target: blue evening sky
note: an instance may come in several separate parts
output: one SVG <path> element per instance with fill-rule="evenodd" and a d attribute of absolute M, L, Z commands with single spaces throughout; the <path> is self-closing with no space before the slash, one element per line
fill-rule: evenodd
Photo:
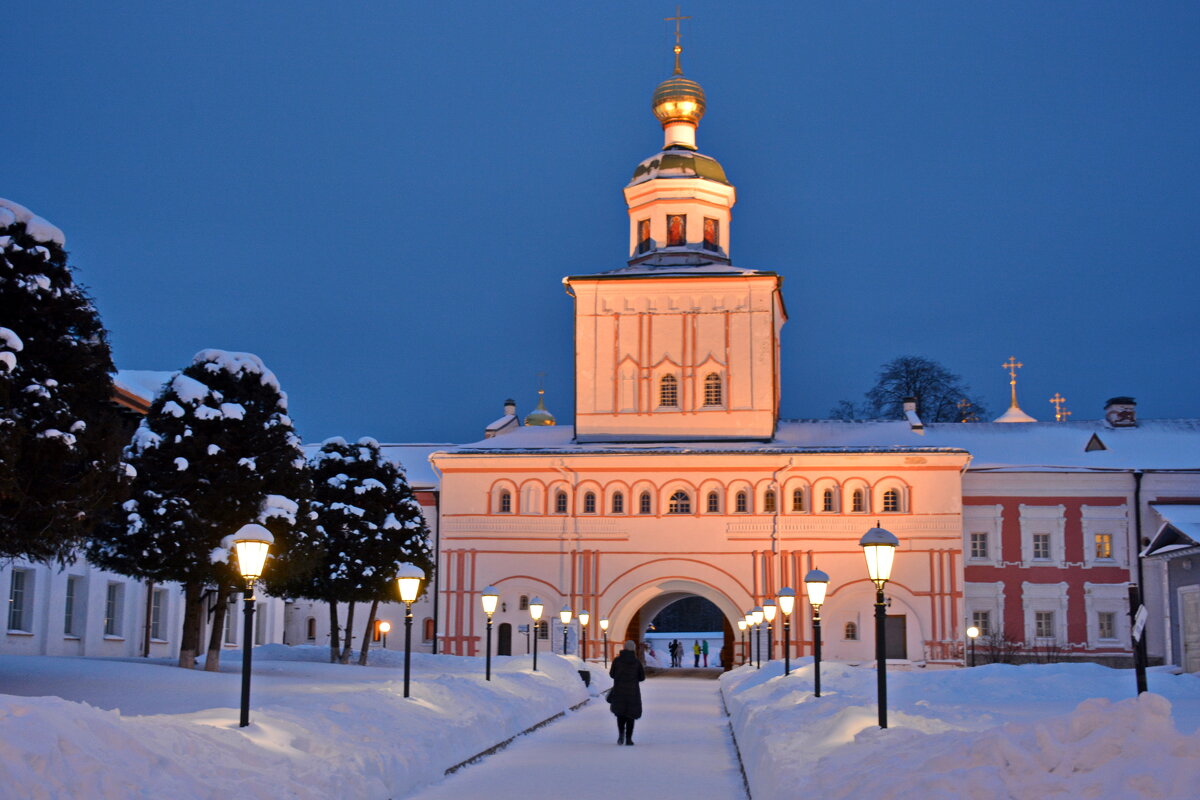
<path fill-rule="evenodd" d="M 370 435 L 385 441 L 474 441 L 510 395 L 528 412 L 544 371 L 548 407 L 567 423 L 573 411 L 571 304 L 560 277 L 621 267 L 627 255 L 627 221 L 621 190 L 636 163 L 662 145 L 648 102 L 655 85 L 670 75 L 673 3 L 482 2 L 39 2 L 7 15 L 0 61 L 8 88 L 0 122 L 0 193 L 63 227 L 80 280 L 92 289 L 122 368 L 176 370 L 209 346 L 255 352 L 280 376 L 304 439 Z M 962 375 L 998 415 L 1007 406 L 1006 358 L 1022 359 L 1021 405 L 1040 420 L 1052 416 L 1047 397 L 1061 391 L 1077 419 L 1098 417 L 1107 396 L 1134 394 L 1144 417 L 1200 416 L 1196 331 L 1200 191 L 1200 5 L 1196 2 L 688 2 L 684 72 L 705 86 L 710 107 L 698 133 L 701 150 L 720 159 L 740 193 L 732 230 L 734 263 L 781 272 L 790 318 L 782 340 L 784 417 L 823 417 L 839 398 L 860 399 L 881 363 L 903 353 L 930 356 Z"/>

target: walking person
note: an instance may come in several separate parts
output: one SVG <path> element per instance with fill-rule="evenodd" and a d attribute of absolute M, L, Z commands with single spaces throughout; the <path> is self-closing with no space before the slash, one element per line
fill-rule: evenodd
<path fill-rule="evenodd" d="M 645 680 L 644 668 L 636 655 L 636 644 L 631 640 L 626 640 L 623 649 L 613 661 L 609 672 L 614 684 L 608 695 L 609 708 L 617 718 L 619 734 L 617 744 L 631 746 L 635 743 L 632 738 L 635 722 L 642 714 L 642 707 L 639 683 Z"/>
<path fill-rule="evenodd" d="M 698 640 L 693 643 L 694 667 L 697 668 L 700 666 L 701 647 Z"/>
<path fill-rule="evenodd" d="M 703 658 L 703 665 L 706 669 L 708 666 L 709 644 L 707 639 L 702 640 L 701 646 L 701 650 Z"/>

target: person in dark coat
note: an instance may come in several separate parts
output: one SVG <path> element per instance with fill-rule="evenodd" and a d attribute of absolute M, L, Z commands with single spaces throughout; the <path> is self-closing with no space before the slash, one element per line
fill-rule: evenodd
<path fill-rule="evenodd" d="M 644 669 L 636 654 L 636 644 L 631 640 L 626 640 L 623 649 L 613 661 L 609 673 L 613 681 L 613 686 L 608 695 L 609 708 L 617 718 L 619 734 L 617 744 L 632 746 L 634 742 L 632 736 L 635 722 L 642 714 L 642 707 L 639 683 L 645 679 Z"/>

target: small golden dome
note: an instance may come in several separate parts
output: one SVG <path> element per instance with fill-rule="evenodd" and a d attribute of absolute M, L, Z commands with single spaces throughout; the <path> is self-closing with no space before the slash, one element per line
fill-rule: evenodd
<path fill-rule="evenodd" d="M 696 126 L 704 114 L 706 107 L 705 93 L 699 84 L 677 73 L 658 85 L 653 95 L 652 106 L 654 114 L 664 126 L 676 122 L 683 122 Z"/>
<path fill-rule="evenodd" d="M 544 407 L 544 390 L 539 389 L 539 396 L 537 406 L 530 414 L 525 417 L 524 422 L 525 426 L 552 426 L 556 425 L 556 418 Z"/>

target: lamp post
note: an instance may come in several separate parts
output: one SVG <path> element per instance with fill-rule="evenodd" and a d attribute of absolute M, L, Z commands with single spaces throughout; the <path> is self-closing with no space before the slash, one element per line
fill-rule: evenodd
<path fill-rule="evenodd" d="M 787 586 L 779 590 L 778 601 L 779 610 L 783 615 L 783 628 L 784 634 L 783 648 L 785 659 L 785 676 L 790 675 L 790 616 L 794 610 L 795 598 L 795 591 Z"/>
<path fill-rule="evenodd" d="M 587 627 L 590 621 L 590 613 L 585 609 L 578 614 L 578 618 L 581 630 L 580 637 L 580 659 L 586 662 L 587 657 L 586 648 L 586 637 Z"/>
<path fill-rule="evenodd" d="M 966 629 L 966 634 L 969 640 L 970 652 L 969 667 L 975 667 L 975 643 L 977 638 L 980 634 L 980 629 L 976 626 L 971 626 Z"/>
<path fill-rule="evenodd" d="M 239 727 L 249 726 L 249 712 L 253 635 L 253 620 L 255 609 L 254 584 L 261 575 L 264 563 L 274 536 L 263 526 L 252 523 L 243 526 L 234 534 L 233 547 L 236 553 L 239 571 L 246 582 L 244 593 L 244 609 L 243 654 L 240 717 Z"/>
<path fill-rule="evenodd" d="M 608 668 L 607 658 L 608 646 L 607 633 L 609 625 L 609 621 L 606 617 L 599 621 L 603 636 L 603 659 L 604 667 Z"/>
<path fill-rule="evenodd" d="M 755 606 L 751 612 L 752 621 L 755 628 L 755 648 L 757 652 L 756 659 L 756 668 L 761 669 L 762 663 L 761 630 L 761 626 L 765 616 L 764 609 L 760 606 Z"/>
<path fill-rule="evenodd" d="M 753 641 L 754 619 L 752 611 L 748 611 L 745 615 L 744 619 L 748 633 L 747 634 L 746 650 L 748 663 L 754 664 Z"/>
<path fill-rule="evenodd" d="M 532 631 L 533 649 L 533 671 L 537 671 L 537 661 L 539 630 L 539 626 L 544 608 L 544 603 L 537 597 L 533 597 L 529 603 L 529 610 L 531 618 L 533 621 Z"/>
<path fill-rule="evenodd" d="M 404 671 L 404 686 L 403 697 L 408 698 L 410 694 L 411 635 L 413 618 L 411 608 L 419 593 L 421 584 L 425 577 L 425 571 L 413 564 L 403 564 L 400 568 L 396 579 L 401 601 L 405 603 L 405 648 Z"/>
<path fill-rule="evenodd" d="M 747 637 L 746 633 L 747 623 L 744 618 L 737 620 L 737 625 L 742 635 L 742 643 L 743 647 L 742 651 L 743 655 L 743 665 L 747 662 L 746 645 Z"/>
<path fill-rule="evenodd" d="M 867 562 L 869 576 L 876 587 L 875 618 L 876 628 L 876 647 L 879 725 L 881 729 L 887 729 L 886 647 L 885 629 L 886 625 L 886 600 L 884 594 L 884 586 L 889 580 L 896 548 L 900 545 L 898 538 L 890 532 L 880 527 L 877 526 L 867 531 L 860 540 Z"/>
<path fill-rule="evenodd" d="M 380 633 L 382 641 L 382 647 L 386 650 L 387 642 L 387 634 L 391 629 L 391 623 L 386 620 L 380 620 L 378 623 L 378 629 Z"/>
<path fill-rule="evenodd" d="M 560 620 L 563 627 L 563 655 L 567 656 L 568 638 L 568 630 L 573 614 L 571 608 L 565 604 L 559 612 Z"/>
<path fill-rule="evenodd" d="M 763 602 L 763 610 L 767 633 L 767 662 L 773 659 L 773 622 L 777 615 L 778 609 L 776 603 L 773 599 L 768 599 Z"/>
<path fill-rule="evenodd" d="M 493 615 L 496 609 L 499 598 L 498 592 L 494 586 L 486 586 L 481 595 L 481 601 L 483 610 L 487 616 L 486 631 L 485 670 L 485 679 L 490 681 L 491 673 L 492 632 L 493 622 Z"/>
<path fill-rule="evenodd" d="M 821 651 L 821 626 L 820 607 L 824 602 L 829 580 L 829 576 L 821 570 L 811 569 L 805 577 L 805 583 L 810 605 L 812 606 L 814 670 L 814 693 L 817 698 L 821 696 L 820 673 Z"/>

